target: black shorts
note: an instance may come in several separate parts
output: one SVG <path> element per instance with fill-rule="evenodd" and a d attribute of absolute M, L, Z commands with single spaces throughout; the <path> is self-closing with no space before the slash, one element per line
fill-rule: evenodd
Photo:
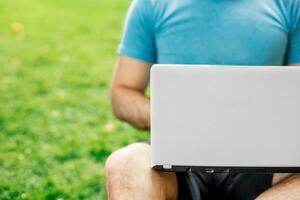
<path fill-rule="evenodd" d="M 273 174 L 262 174 L 228 173 L 215 173 L 211 174 L 196 172 L 176 172 L 179 189 L 178 200 L 244 200 L 253 200 L 266 190 L 271 187 Z"/>

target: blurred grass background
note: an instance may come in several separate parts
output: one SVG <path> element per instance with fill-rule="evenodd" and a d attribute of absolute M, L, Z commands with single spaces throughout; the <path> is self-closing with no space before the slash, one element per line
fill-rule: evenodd
<path fill-rule="evenodd" d="M 131 142 L 148 139 L 148 135 L 116 120 L 112 115 L 108 95 L 110 81 L 116 56 L 116 50 L 121 34 L 125 13 L 131 0 L 0 0 L 0 199 L 105 199 L 104 176 L 104 165 L 106 157 L 113 151 Z"/>

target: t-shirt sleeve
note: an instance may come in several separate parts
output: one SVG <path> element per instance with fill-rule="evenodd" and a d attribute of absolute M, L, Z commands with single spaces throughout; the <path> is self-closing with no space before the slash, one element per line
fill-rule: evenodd
<path fill-rule="evenodd" d="M 288 52 L 288 64 L 293 64 L 300 63 L 300 0 L 295 0 L 294 3 L 295 3 L 292 7 L 290 14 L 290 40 Z"/>
<path fill-rule="evenodd" d="M 152 16 L 151 4 L 150 4 L 149 0 L 133 0 L 127 14 L 121 42 L 118 48 L 118 52 L 120 55 L 143 61 L 152 64 L 156 62 L 156 51 L 154 35 L 154 22 Z"/>

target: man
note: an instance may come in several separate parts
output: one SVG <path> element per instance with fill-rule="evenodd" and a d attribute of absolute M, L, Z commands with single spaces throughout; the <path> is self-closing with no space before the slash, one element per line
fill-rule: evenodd
<path fill-rule="evenodd" d="M 300 61 L 300 0 L 133 0 L 127 16 L 123 38 L 119 48 L 120 56 L 117 63 L 111 90 L 111 95 L 113 110 L 117 117 L 139 128 L 146 129 L 150 128 L 150 113 L 149 98 L 144 95 L 148 82 L 150 68 L 153 63 L 184 64 L 217 64 L 240 65 L 299 65 Z M 129 145 L 113 153 L 108 159 L 106 165 L 106 178 L 108 198 L 112 200 L 189 199 L 221 199 L 242 200 L 246 199 L 273 200 L 281 199 L 288 200 L 300 199 L 300 175 L 292 174 L 214 174 L 210 175 L 199 173 L 167 173 L 150 170 L 150 145 L 143 143 Z"/>

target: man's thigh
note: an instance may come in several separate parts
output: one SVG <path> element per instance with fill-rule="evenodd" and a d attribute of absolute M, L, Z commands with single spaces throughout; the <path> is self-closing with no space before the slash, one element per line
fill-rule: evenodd
<path fill-rule="evenodd" d="M 288 173 L 275 173 L 273 176 L 272 185 L 274 185 L 283 180 L 291 176 L 292 175 L 294 174 Z"/>

